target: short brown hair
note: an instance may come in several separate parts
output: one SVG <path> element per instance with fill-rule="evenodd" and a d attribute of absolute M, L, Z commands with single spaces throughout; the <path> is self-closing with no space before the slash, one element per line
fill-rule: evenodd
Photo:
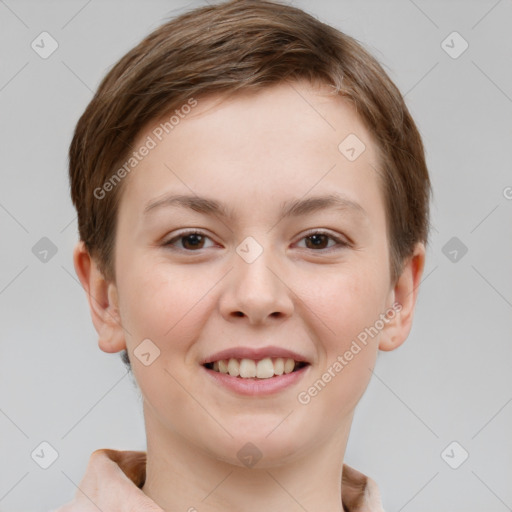
<path fill-rule="evenodd" d="M 431 189 L 421 137 L 399 91 L 378 62 L 354 39 L 297 8 L 270 1 L 233 0 L 196 9 L 166 22 L 145 38 L 116 63 L 102 81 L 95 95 L 78 122 L 69 151 L 69 171 L 72 199 L 77 211 L 80 238 L 107 279 L 116 280 L 113 265 L 117 212 L 123 181 L 99 200 L 96 193 L 133 150 L 132 145 L 137 136 L 148 123 L 160 118 L 193 98 L 214 94 L 234 93 L 240 90 L 256 90 L 287 80 L 307 80 L 328 85 L 354 105 L 361 120 L 376 140 L 383 186 L 390 246 L 391 276 L 394 281 L 399 277 L 404 261 L 411 255 L 417 241 L 427 243 L 429 227 L 429 202 Z"/>

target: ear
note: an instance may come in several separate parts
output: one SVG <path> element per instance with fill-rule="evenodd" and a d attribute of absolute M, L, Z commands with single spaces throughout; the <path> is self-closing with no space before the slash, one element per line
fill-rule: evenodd
<path fill-rule="evenodd" d="M 423 243 L 418 243 L 415 247 L 413 254 L 405 263 L 402 272 L 390 293 L 390 304 L 396 304 L 392 309 L 397 313 L 386 322 L 386 326 L 381 332 L 381 338 L 379 342 L 379 349 L 385 351 L 393 350 L 400 346 L 407 338 L 411 330 L 415 306 L 425 262 L 425 247 Z"/>
<path fill-rule="evenodd" d="M 126 348 L 126 343 L 123 329 L 120 318 L 117 287 L 114 282 L 108 282 L 100 271 L 95 261 L 89 254 L 83 241 L 79 241 L 75 247 L 73 255 L 74 266 L 78 277 L 87 295 L 92 320 L 99 337 L 98 344 L 101 350 L 108 353 L 118 352 Z"/>

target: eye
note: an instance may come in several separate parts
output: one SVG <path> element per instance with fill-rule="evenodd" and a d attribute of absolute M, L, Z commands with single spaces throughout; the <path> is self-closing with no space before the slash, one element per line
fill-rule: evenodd
<path fill-rule="evenodd" d="M 318 250 L 322 250 L 326 249 L 329 251 L 333 246 L 327 248 L 326 243 L 328 244 L 329 239 L 335 242 L 334 247 L 339 246 L 337 248 L 347 247 L 350 245 L 347 241 L 330 233 L 319 230 L 315 230 L 317 231 L 312 231 L 306 234 L 301 240 L 306 240 L 306 248 L 311 249 Z"/>
<path fill-rule="evenodd" d="M 191 230 L 186 232 L 183 232 L 162 244 L 166 247 L 173 247 L 176 241 L 182 241 L 182 247 L 177 247 L 178 250 L 192 251 L 204 248 L 205 240 L 210 239 L 209 237 L 200 231 Z"/>
<path fill-rule="evenodd" d="M 178 250 L 183 250 L 189 252 L 206 248 L 205 245 L 205 240 L 212 240 L 207 235 L 200 231 L 194 230 L 190 230 L 185 232 L 180 233 L 162 244 L 166 247 L 175 248 Z M 316 250 L 325 250 L 329 251 L 335 247 L 341 248 L 350 246 L 349 242 L 328 232 L 320 230 L 316 230 L 308 233 L 300 240 L 306 240 L 306 248 Z M 328 248 L 329 240 L 335 243 Z M 175 247 L 175 243 L 181 243 L 181 247 Z"/>

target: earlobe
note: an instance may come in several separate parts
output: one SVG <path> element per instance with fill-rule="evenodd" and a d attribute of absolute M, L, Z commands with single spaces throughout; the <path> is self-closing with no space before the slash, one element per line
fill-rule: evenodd
<path fill-rule="evenodd" d="M 79 241 L 75 247 L 73 255 L 74 266 L 78 277 L 86 293 L 93 323 L 98 335 L 98 344 L 101 350 L 108 353 L 118 352 L 127 348 L 120 316 L 117 289 L 115 283 L 107 281 L 99 269 L 95 261 L 90 255 L 83 241 Z"/>
<path fill-rule="evenodd" d="M 393 350 L 400 346 L 407 338 L 412 327 L 415 306 L 425 262 L 425 247 L 423 243 L 418 243 L 415 247 L 413 254 L 406 262 L 403 267 L 403 270 L 394 287 L 391 294 L 391 302 L 396 313 L 393 318 L 389 321 L 381 334 L 381 338 L 379 342 L 379 349 L 385 351 Z"/>

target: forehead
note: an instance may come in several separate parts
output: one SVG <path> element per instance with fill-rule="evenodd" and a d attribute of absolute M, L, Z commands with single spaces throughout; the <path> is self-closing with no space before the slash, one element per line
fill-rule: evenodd
<path fill-rule="evenodd" d="M 321 87 L 299 82 L 280 84 L 251 92 L 243 91 L 229 97 L 212 95 L 204 98 L 196 98 L 194 107 L 176 111 L 171 121 L 172 113 L 148 124 L 135 141 L 135 149 L 142 147 L 150 138 L 154 146 L 127 178 L 124 188 L 122 203 L 128 202 L 140 212 L 171 189 L 180 194 L 214 197 L 223 203 L 230 204 L 232 213 L 245 209 L 252 204 L 261 206 L 267 201 L 280 207 L 284 199 L 293 200 L 307 195 L 340 191 L 349 199 L 356 201 L 355 190 L 366 189 L 367 201 L 381 201 L 374 195 L 379 193 L 377 152 L 372 138 L 352 105 L 340 96 L 333 96 L 327 86 Z"/>

